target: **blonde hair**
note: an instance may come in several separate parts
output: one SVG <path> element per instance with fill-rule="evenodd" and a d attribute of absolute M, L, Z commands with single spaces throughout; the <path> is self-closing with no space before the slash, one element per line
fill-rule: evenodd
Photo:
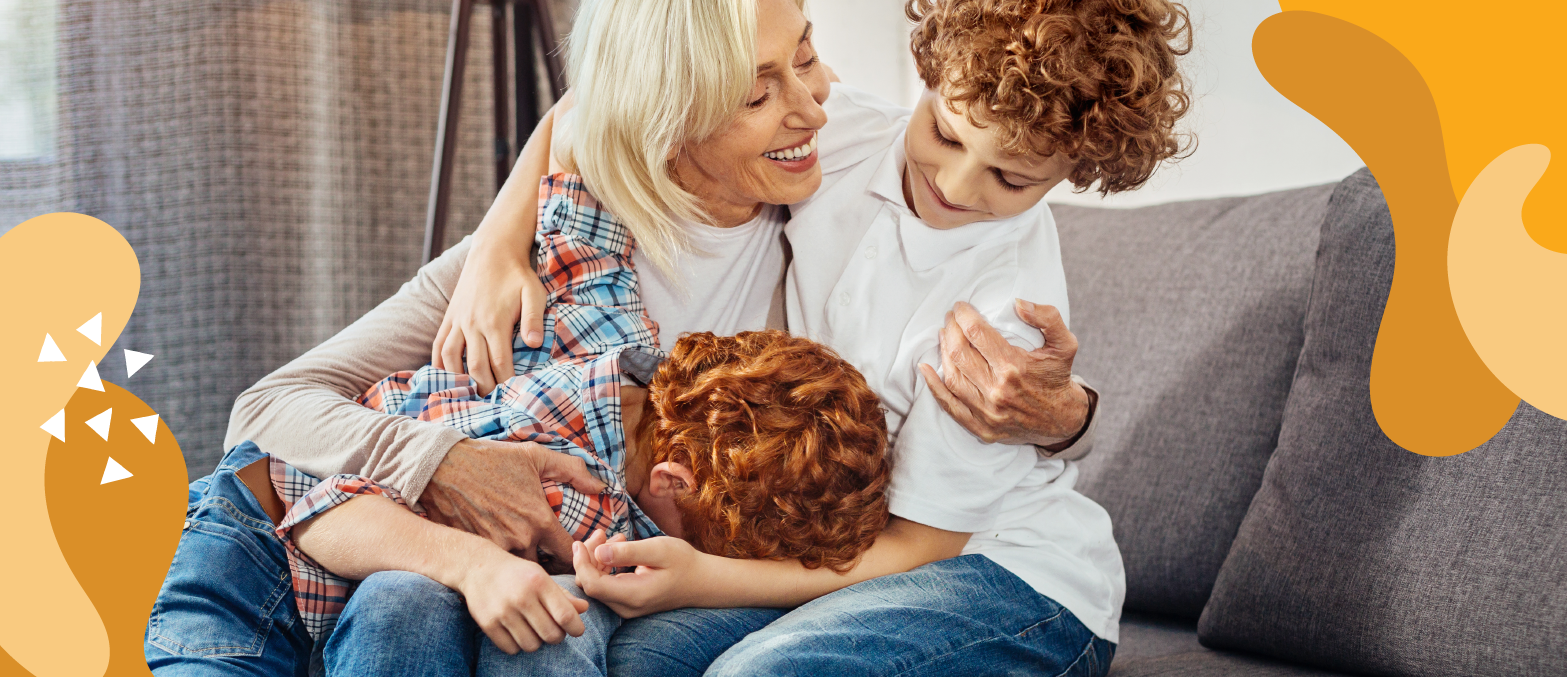
<path fill-rule="evenodd" d="M 743 105 L 756 79 L 756 0 L 583 0 L 568 40 L 568 75 L 576 101 L 564 136 L 571 144 L 562 155 L 583 176 L 590 191 L 630 229 L 644 255 L 667 274 L 673 272 L 675 257 L 689 245 L 679 221 L 711 223 L 698 197 L 680 187 L 670 173 L 672 159 L 684 143 L 703 140 L 719 130 Z M 803 10 L 804 0 L 794 0 Z"/>

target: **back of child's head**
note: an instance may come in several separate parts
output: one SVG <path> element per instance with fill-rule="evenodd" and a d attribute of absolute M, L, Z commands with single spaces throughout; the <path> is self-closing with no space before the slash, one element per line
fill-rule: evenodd
<path fill-rule="evenodd" d="M 939 93 L 955 113 L 961 110 L 973 125 L 995 129 L 1000 147 L 1010 153 L 1046 156 L 1064 152 L 1075 163 L 1068 180 L 1081 191 L 1097 181 L 1102 195 L 1131 190 L 1144 184 L 1161 162 L 1185 153 L 1191 143 L 1174 128 L 1190 104 L 1185 81 L 1177 67 L 1177 58 L 1190 50 L 1191 26 L 1185 7 L 1169 0 L 907 0 L 906 13 L 915 24 L 911 44 L 919 74 L 928 88 Z"/>
<path fill-rule="evenodd" d="M 704 552 L 735 558 L 800 560 L 806 567 L 847 570 L 873 542 L 890 517 L 885 492 L 890 475 L 885 414 L 861 374 L 827 347 L 780 331 L 761 331 L 724 337 L 702 332 L 681 337 L 649 386 L 649 423 L 653 463 L 682 463 L 694 473 L 695 485 L 678 501 L 685 539 Z"/>

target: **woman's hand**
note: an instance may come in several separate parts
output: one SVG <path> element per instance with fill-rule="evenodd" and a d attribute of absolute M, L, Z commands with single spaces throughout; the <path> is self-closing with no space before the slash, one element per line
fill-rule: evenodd
<path fill-rule="evenodd" d="M 432 347 L 431 363 L 435 368 L 464 373 L 464 348 L 467 353 L 466 371 L 471 375 L 481 394 L 488 394 L 500 383 L 514 375 L 513 356 L 514 326 L 529 347 L 537 348 L 542 344 L 543 318 L 547 303 L 544 286 L 527 260 L 532 243 L 477 241 L 470 251 Z"/>
<path fill-rule="evenodd" d="M 1055 307 L 1038 305 L 1018 299 L 1015 309 L 1019 317 L 1044 333 L 1044 347 L 1030 352 L 1009 343 L 969 304 L 959 302 L 948 316 L 941 335 L 942 378 L 928 365 L 920 364 L 921 373 L 944 410 L 963 426 L 986 443 L 1029 444 L 1048 447 L 1069 441 L 1085 428 L 1091 402 L 1084 388 L 1072 380 L 1072 364 L 1079 345 Z"/>
<path fill-rule="evenodd" d="M 465 597 L 469 611 L 478 626 L 497 647 L 508 654 L 536 651 L 545 643 L 558 644 L 568 635 L 579 638 L 585 631 L 580 615 L 588 609 L 589 603 L 566 592 L 538 564 L 492 549 L 493 554 L 474 564 L 465 572 L 456 589 Z"/>
<path fill-rule="evenodd" d="M 604 603 L 623 618 L 634 618 L 671 609 L 697 605 L 686 593 L 702 585 L 704 560 L 714 556 L 702 554 L 684 540 L 666 536 L 627 542 L 620 538 L 606 542 L 601 531 L 592 535 L 588 541 L 572 544 L 578 586 L 588 595 Z M 637 563 L 634 573 L 612 574 L 613 567 Z"/>
<path fill-rule="evenodd" d="M 533 443 L 465 440 L 450 449 L 418 500 L 431 521 L 483 537 L 514 555 L 539 562 L 550 573 L 571 573 L 567 559 L 574 541 L 561 525 L 543 494 L 541 479 L 570 485 L 583 495 L 598 495 L 606 486 L 591 474 L 580 458 L 556 452 Z"/>

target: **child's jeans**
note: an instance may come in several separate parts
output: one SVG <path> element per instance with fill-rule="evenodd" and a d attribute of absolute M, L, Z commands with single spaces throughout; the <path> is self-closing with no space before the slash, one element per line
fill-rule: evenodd
<path fill-rule="evenodd" d="M 146 662 L 158 677 L 197 675 L 307 675 L 311 642 L 297 614 L 284 545 L 273 532 L 273 525 L 247 486 L 234 473 L 266 456 L 253 443 L 245 442 L 228 451 L 213 474 L 191 483 L 184 530 L 168 574 L 150 615 L 144 646 Z"/>

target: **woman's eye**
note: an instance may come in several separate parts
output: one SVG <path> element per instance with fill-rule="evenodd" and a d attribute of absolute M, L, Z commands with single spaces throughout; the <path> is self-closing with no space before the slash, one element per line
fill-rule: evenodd
<path fill-rule="evenodd" d="M 962 144 L 946 137 L 941 131 L 939 126 L 933 120 L 931 128 L 933 136 L 937 142 L 944 146 L 952 148 L 961 148 Z"/>
<path fill-rule="evenodd" d="M 767 102 L 770 97 L 770 93 L 765 93 L 760 97 L 750 102 L 746 105 L 750 108 L 756 108 L 761 106 Z"/>
<path fill-rule="evenodd" d="M 799 70 L 807 70 L 813 67 L 820 62 L 819 56 L 813 55 L 809 60 L 795 66 Z"/>

